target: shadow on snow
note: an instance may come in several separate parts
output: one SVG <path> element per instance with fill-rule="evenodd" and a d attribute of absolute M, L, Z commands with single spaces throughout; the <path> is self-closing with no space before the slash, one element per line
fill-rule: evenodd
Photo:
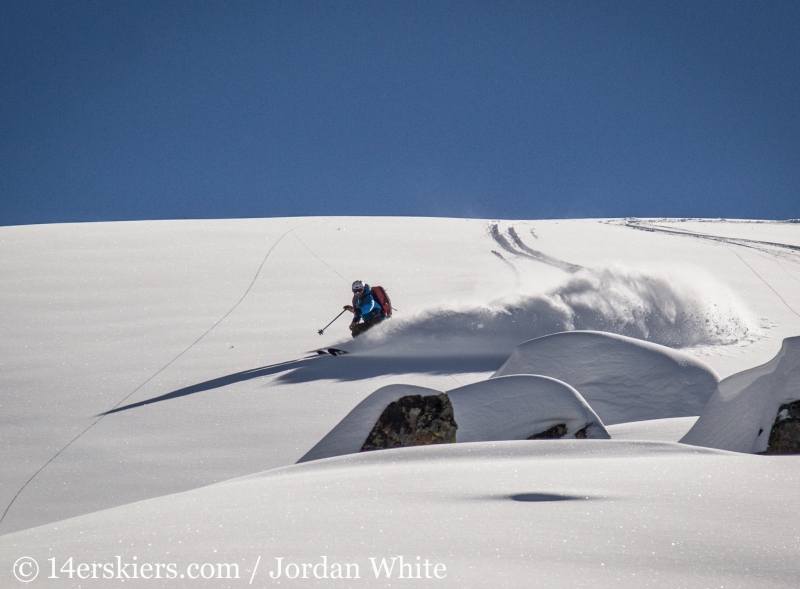
<path fill-rule="evenodd" d="M 507 359 L 507 354 L 463 357 L 440 357 L 436 358 L 388 357 L 362 355 L 330 356 L 315 356 L 274 364 L 227 375 L 179 389 L 153 398 L 112 409 L 99 415 L 108 415 L 163 401 L 169 400 L 223 387 L 245 381 L 279 374 L 272 384 L 296 384 L 321 380 L 354 381 L 395 374 L 423 373 L 440 375 L 481 372 L 495 372 Z"/>

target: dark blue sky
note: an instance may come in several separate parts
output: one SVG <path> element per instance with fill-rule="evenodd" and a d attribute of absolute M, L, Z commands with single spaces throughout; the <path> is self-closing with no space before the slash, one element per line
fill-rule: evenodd
<path fill-rule="evenodd" d="M 755 1 L 585 2 L 171 2 L 3 0 L 0 9 L 0 225 L 73 221 L 321 215 L 399 215 L 540 218 L 616 216 L 800 217 L 800 2 Z"/>

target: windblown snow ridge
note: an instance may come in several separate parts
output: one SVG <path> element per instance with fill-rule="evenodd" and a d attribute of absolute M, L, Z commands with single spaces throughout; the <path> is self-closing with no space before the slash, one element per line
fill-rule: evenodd
<path fill-rule="evenodd" d="M 343 345 L 348 351 L 379 355 L 437 356 L 464 355 L 507 357 L 519 343 L 541 336 L 570 330 L 597 330 L 628 336 L 675 348 L 732 344 L 757 338 L 758 326 L 748 310 L 727 287 L 704 275 L 631 269 L 618 264 L 607 267 L 582 269 L 569 277 L 559 286 L 543 294 L 514 294 L 487 304 L 444 305 L 428 308 L 406 318 L 396 317 L 356 340 Z"/>
<path fill-rule="evenodd" d="M 800 428 L 794 415 L 794 406 L 800 399 L 800 337 L 784 338 L 781 349 L 773 359 L 762 365 L 732 375 L 721 382 L 692 429 L 681 439 L 682 443 L 724 450 L 749 453 L 796 454 Z M 785 440 L 779 440 L 783 437 L 777 429 L 784 429 L 781 425 L 790 427 Z M 792 448 L 780 447 L 787 443 Z"/>

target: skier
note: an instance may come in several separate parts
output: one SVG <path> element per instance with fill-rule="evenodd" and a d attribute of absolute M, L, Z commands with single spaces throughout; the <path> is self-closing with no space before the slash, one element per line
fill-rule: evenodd
<path fill-rule="evenodd" d="M 352 305 L 345 305 L 344 309 L 353 313 L 354 317 L 349 327 L 354 338 L 391 316 L 391 304 L 383 288 L 379 287 L 373 288 L 357 279 L 352 285 L 353 298 Z"/>

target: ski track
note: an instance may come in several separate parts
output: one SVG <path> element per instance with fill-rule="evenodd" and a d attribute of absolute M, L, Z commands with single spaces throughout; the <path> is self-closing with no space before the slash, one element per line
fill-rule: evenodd
<path fill-rule="evenodd" d="M 753 253 L 762 259 L 771 261 L 778 265 L 790 278 L 799 283 L 800 281 L 797 277 L 784 266 L 784 262 L 792 264 L 794 266 L 794 270 L 800 271 L 800 265 L 793 259 L 788 260 L 784 259 L 782 260 L 775 256 L 767 252 L 757 250 Z"/>
<path fill-rule="evenodd" d="M 569 273 L 575 273 L 583 269 L 581 266 L 559 260 L 529 247 L 523 242 L 516 232 L 515 228 L 512 225 L 508 230 L 508 232 L 517 247 L 533 256 L 537 260 L 555 267 Z"/>
<path fill-rule="evenodd" d="M 333 272 L 344 281 L 348 284 L 350 284 L 350 282 L 340 274 L 332 267 L 328 264 L 321 258 L 295 233 L 295 229 L 300 228 L 291 229 L 292 234 L 313 256 L 329 269 Z M 287 223 L 288 226 L 288 220 Z"/>
<path fill-rule="evenodd" d="M 800 318 L 800 314 L 797 313 L 786 301 L 765 279 L 746 261 L 736 251 L 731 248 L 726 246 L 729 250 L 737 256 L 758 278 L 779 298 L 790 311 Z"/>
<path fill-rule="evenodd" d="M 26 481 L 13 497 L 0 517 L 0 526 L 1 526 L 10 509 L 24 490 L 40 473 L 74 443 L 97 424 L 107 415 L 116 411 L 125 401 L 164 371 L 171 365 L 190 350 L 226 319 L 244 300 L 250 292 L 270 255 L 277 245 L 290 233 L 301 227 L 291 228 L 281 235 L 270 248 L 265 255 L 254 276 L 241 298 L 218 320 L 198 338 L 161 368 L 122 399 L 108 411 L 99 414 L 93 422 L 59 450 Z"/>
<path fill-rule="evenodd" d="M 722 244 L 740 259 L 785 305 L 790 311 L 800 318 L 800 314 L 781 296 L 769 282 L 765 279 L 746 261 L 734 250 L 729 246 L 734 245 L 751 249 L 766 255 L 783 269 L 789 275 L 796 280 L 780 263 L 779 258 L 783 254 L 790 254 L 789 261 L 796 263 L 795 252 L 800 252 L 800 246 L 740 238 L 731 238 L 664 227 L 640 221 L 624 220 L 625 226 L 634 229 L 652 232 L 657 232 L 680 236 L 711 240 Z M 790 252 L 774 252 L 769 247 L 786 249 Z"/>
<path fill-rule="evenodd" d="M 509 242 L 500 233 L 498 224 L 490 224 L 488 228 L 489 233 L 493 240 L 503 249 L 512 254 L 529 258 L 532 257 L 513 248 Z"/>
<path fill-rule="evenodd" d="M 794 280 L 799 283 L 800 283 L 800 279 L 796 277 L 784 267 L 782 263 L 776 259 L 775 261 L 782 270 Z"/>
<path fill-rule="evenodd" d="M 513 273 L 515 277 L 516 281 L 516 286 L 519 287 L 521 278 L 519 272 L 513 263 L 503 257 L 500 253 L 495 250 L 493 250 L 490 252 L 500 259 Z"/>
<path fill-rule="evenodd" d="M 776 248 L 791 250 L 790 253 L 800 252 L 800 246 L 742 238 L 735 238 L 725 237 L 702 233 L 688 231 L 674 228 L 668 228 L 638 220 L 634 221 L 628 220 L 624 220 L 625 226 L 630 228 L 644 231 L 665 233 L 674 235 L 691 237 L 710 240 L 743 247 L 748 247 L 762 251 L 771 255 L 775 255 L 775 252 L 760 246 L 770 246 Z M 788 259 L 795 260 L 794 256 Z"/>
<path fill-rule="evenodd" d="M 488 227 L 488 231 L 493 240 L 503 249 L 512 254 L 523 257 L 549 265 L 568 273 L 574 273 L 583 269 L 581 266 L 569 263 L 555 258 L 531 248 L 524 244 L 512 225 L 508 230 L 509 235 L 515 243 L 517 247 L 515 247 L 501 234 L 497 223 L 493 223 Z"/>

